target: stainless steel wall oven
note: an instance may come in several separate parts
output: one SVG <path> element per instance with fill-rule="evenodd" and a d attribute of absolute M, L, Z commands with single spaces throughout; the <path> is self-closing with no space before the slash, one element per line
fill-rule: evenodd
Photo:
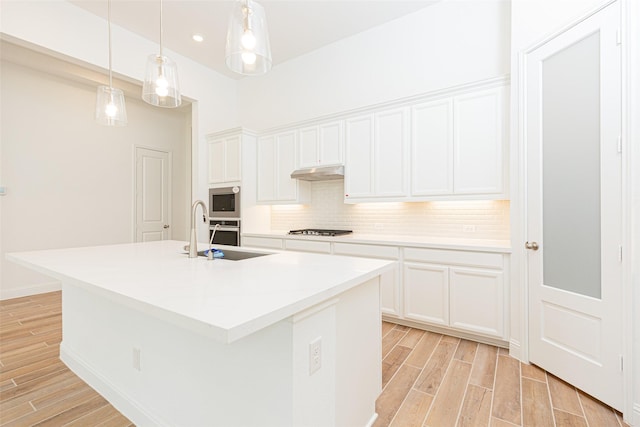
<path fill-rule="evenodd" d="M 240 220 L 220 220 L 210 219 L 210 231 L 209 238 L 210 240 L 214 232 L 214 228 L 217 228 L 213 237 L 213 245 L 219 245 L 240 246 Z"/>

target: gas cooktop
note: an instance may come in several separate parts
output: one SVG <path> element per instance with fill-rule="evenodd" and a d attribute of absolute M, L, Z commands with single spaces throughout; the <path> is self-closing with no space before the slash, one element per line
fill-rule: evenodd
<path fill-rule="evenodd" d="M 339 230 L 317 229 L 301 229 L 299 230 L 292 230 L 287 234 L 296 235 L 303 235 L 324 236 L 337 236 L 352 233 L 352 230 Z"/>

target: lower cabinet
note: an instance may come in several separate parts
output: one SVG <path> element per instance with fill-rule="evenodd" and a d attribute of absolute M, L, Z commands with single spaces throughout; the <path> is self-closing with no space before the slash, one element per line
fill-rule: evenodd
<path fill-rule="evenodd" d="M 427 329 L 432 326 L 469 335 L 507 341 L 509 332 L 507 326 L 508 312 L 508 287 L 506 283 L 508 275 L 508 255 L 504 253 L 446 249 L 419 248 L 404 246 L 392 246 L 358 243 L 350 243 L 250 236 L 243 236 L 243 245 L 249 246 L 393 260 L 398 262 L 398 268 L 384 274 L 381 278 L 381 311 L 386 319 L 415 326 L 423 325 Z"/>
<path fill-rule="evenodd" d="M 445 326 L 449 326 L 449 269 L 443 266 L 421 263 L 404 262 L 404 278 L 403 278 L 405 302 L 404 307 L 404 317 L 411 320 Z"/>
<path fill-rule="evenodd" d="M 381 295 L 381 311 L 385 316 L 397 317 L 401 317 L 400 279 L 399 268 L 396 268 L 391 271 L 384 273 L 381 277 L 380 291 Z M 344 243 L 333 243 L 334 247 L 333 253 L 337 255 L 342 255 L 384 259 L 398 261 L 399 259 L 399 248 L 395 247 Z"/>
<path fill-rule="evenodd" d="M 504 337 L 504 293 L 503 272 L 498 270 L 452 267 L 449 271 L 449 314 L 450 326 L 474 332 L 500 337 Z"/>
<path fill-rule="evenodd" d="M 407 248 L 404 253 L 403 273 L 404 299 L 404 319 L 457 329 L 466 332 L 477 333 L 500 339 L 506 339 L 505 326 L 507 315 L 505 311 L 506 289 L 504 282 L 505 254 L 495 253 Z"/>

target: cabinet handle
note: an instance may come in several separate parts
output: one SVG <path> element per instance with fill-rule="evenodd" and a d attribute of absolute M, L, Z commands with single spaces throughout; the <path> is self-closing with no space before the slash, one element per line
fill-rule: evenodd
<path fill-rule="evenodd" d="M 171 228 L 170 227 L 170 225 L 166 224 L 162 227 L 165 229 Z"/>
<path fill-rule="evenodd" d="M 539 248 L 539 244 L 538 246 L 537 242 L 533 242 L 529 243 L 528 240 L 525 244 L 525 248 L 530 250 L 537 251 Z"/>

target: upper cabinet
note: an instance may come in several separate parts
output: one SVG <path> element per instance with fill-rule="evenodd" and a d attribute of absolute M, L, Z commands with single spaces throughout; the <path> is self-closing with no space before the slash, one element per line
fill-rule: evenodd
<path fill-rule="evenodd" d="M 287 204 L 308 203 L 310 199 L 310 183 L 290 178 L 290 174 L 297 168 L 297 131 L 293 130 L 263 136 L 258 138 L 257 149 L 257 202 L 267 204 Z"/>
<path fill-rule="evenodd" d="M 343 121 L 338 121 L 319 125 L 302 128 L 299 131 L 299 168 L 311 167 L 324 166 L 339 164 L 343 163 L 344 138 Z"/>
<path fill-rule="evenodd" d="M 310 202 L 311 183 L 291 178 L 290 174 L 296 169 L 344 164 L 344 203 L 381 202 L 413 202 L 437 200 L 508 199 L 508 133 L 509 91 L 507 78 L 495 78 L 377 106 L 369 107 L 331 117 L 283 127 L 259 135 L 257 151 L 257 202 L 264 204 L 297 204 Z M 212 185 L 240 181 L 240 138 L 230 131 L 209 140 L 209 181 Z"/>
<path fill-rule="evenodd" d="M 505 87 L 497 87 L 419 104 L 412 106 L 411 157 L 411 198 L 436 199 L 441 196 L 448 198 L 475 198 L 479 195 L 484 198 L 506 198 L 505 190 L 506 166 L 505 150 L 507 115 L 508 110 L 507 91 Z"/>
<path fill-rule="evenodd" d="M 209 152 L 208 155 L 209 173 L 208 180 L 210 185 L 232 183 L 238 183 L 241 179 L 241 154 L 242 130 L 237 130 L 232 133 L 224 135 L 212 136 L 207 136 Z"/>
<path fill-rule="evenodd" d="M 409 110 L 405 108 L 398 108 L 347 119 L 346 128 L 345 201 L 351 203 L 371 200 L 380 201 L 388 199 L 407 197 L 406 174 L 406 156 L 408 145 L 408 124 Z"/>
<path fill-rule="evenodd" d="M 346 118 L 345 202 L 410 201 L 479 199 L 507 199 L 506 183 L 507 171 L 506 143 L 508 116 L 508 91 L 505 85 L 497 87 L 475 88 L 452 92 L 450 96 L 440 93 L 437 98 L 431 100 L 427 97 L 404 103 L 399 108 L 387 109 L 353 117 Z"/>
<path fill-rule="evenodd" d="M 454 114 L 453 118 L 454 126 L 454 160 L 453 164 L 454 178 L 454 194 L 469 194 L 500 195 L 505 193 L 504 185 L 506 170 L 506 159 L 504 155 L 508 120 L 507 115 L 508 111 L 507 92 L 504 86 L 454 97 Z"/>

